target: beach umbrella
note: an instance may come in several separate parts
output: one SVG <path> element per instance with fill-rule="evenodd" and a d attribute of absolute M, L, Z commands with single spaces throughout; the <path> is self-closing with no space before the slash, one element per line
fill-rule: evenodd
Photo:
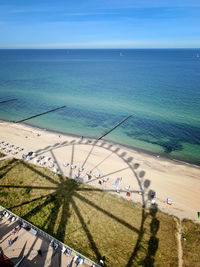
<path fill-rule="evenodd" d="M 130 185 L 126 185 L 125 188 L 125 189 L 129 190 L 127 189 L 130 189 Z"/>

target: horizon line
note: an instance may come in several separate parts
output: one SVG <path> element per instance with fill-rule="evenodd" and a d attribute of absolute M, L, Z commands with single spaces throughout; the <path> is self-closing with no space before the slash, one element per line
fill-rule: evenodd
<path fill-rule="evenodd" d="M 68 50 L 66 49 L 75 50 L 121 50 L 119 49 L 128 50 L 143 50 L 154 49 L 158 49 L 162 50 L 167 49 L 200 49 L 200 47 L 167 47 L 161 47 L 137 48 L 122 48 L 124 47 L 118 48 L 69 48 L 51 48 L 45 47 L 47 48 L 41 47 L 42 48 L 34 47 L 20 47 L 22 48 L 16 47 L 12 47 L 8 48 L 0 47 L 0 50 Z"/>

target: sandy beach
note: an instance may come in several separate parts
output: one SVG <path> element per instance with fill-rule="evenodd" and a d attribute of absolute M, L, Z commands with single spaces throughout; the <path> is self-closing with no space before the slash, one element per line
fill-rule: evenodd
<path fill-rule="evenodd" d="M 102 140 L 97 141 L 93 139 L 70 136 L 47 131 L 20 124 L 16 124 L 8 122 L 0 122 L 0 140 L 7 142 L 10 144 L 15 145 L 24 149 L 16 154 L 2 152 L 11 157 L 22 158 L 22 154 L 32 151 L 37 154 L 37 158 L 40 156 L 50 157 L 54 161 L 54 167 L 63 175 L 91 185 L 134 201 L 139 202 L 147 207 L 151 207 L 151 200 L 150 195 L 153 190 L 157 193 L 155 199 L 159 209 L 169 214 L 175 215 L 181 219 L 188 218 L 198 222 L 197 213 L 200 209 L 200 168 L 182 163 L 176 162 L 166 159 L 160 158 L 140 152 L 134 150 L 123 146 Z M 166 203 L 167 198 L 173 199 L 172 206 Z M 49 161 L 44 161 L 44 167 L 49 167 Z M 86 175 L 86 171 L 91 171 L 91 179 Z M 117 177 L 121 177 L 120 183 L 116 186 Z M 143 195 L 138 194 L 138 190 L 143 190 Z M 35 159 L 31 159 L 29 163 L 35 163 Z M 79 173 L 78 168 L 84 168 Z M 131 193 L 127 197 L 127 191 Z M 117 187 L 120 192 L 116 192 Z M 74 168 L 70 167 L 75 164 Z M 14 150 L 12 147 L 8 149 Z M 79 174 L 78 178 L 75 177 Z"/>

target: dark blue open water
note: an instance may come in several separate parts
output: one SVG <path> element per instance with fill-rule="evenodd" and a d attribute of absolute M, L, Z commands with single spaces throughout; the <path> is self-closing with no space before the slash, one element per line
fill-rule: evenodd
<path fill-rule="evenodd" d="M 133 114 L 133 117 L 107 136 L 106 139 L 165 156 L 193 163 L 200 164 L 200 50 L 194 49 L 183 49 L 155 50 L 0 50 L 0 100 L 12 97 L 17 97 L 18 101 L 0 105 L 0 119 L 16 120 L 66 104 L 68 108 L 27 121 L 30 124 L 67 133 L 97 137 L 127 115 Z"/>

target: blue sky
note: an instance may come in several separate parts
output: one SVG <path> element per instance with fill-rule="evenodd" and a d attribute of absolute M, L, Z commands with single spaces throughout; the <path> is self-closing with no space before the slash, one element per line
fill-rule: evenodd
<path fill-rule="evenodd" d="M 0 48 L 174 48 L 200 48 L 200 0 L 95 0 L 76 0 L 70 1 L 54 0 L 0 0 Z"/>

